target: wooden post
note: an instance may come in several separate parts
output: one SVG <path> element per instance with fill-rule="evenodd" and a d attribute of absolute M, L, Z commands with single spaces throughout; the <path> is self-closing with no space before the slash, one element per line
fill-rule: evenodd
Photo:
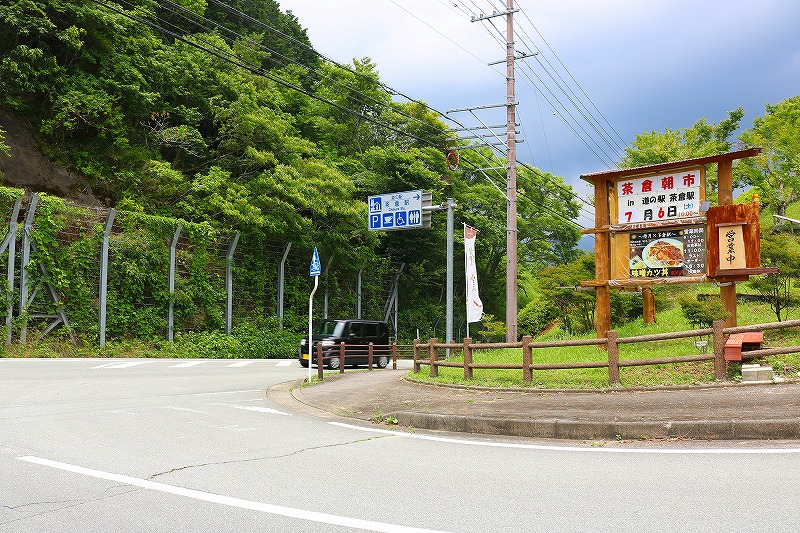
<path fill-rule="evenodd" d="M 391 349 L 393 366 L 393 370 L 397 370 L 397 343 L 393 341 Z"/>
<path fill-rule="evenodd" d="M 368 346 L 368 370 L 372 370 L 373 368 L 374 346 L 372 342 L 370 342 Z"/>
<path fill-rule="evenodd" d="M 464 374 L 464 380 L 467 381 L 473 379 L 473 370 L 470 365 L 472 364 L 473 360 L 473 356 L 471 348 L 472 338 L 465 338 L 463 341 L 463 352 Z"/>
<path fill-rule="evenodd" d="M 429 370 L 429 376 L 432 378 L 438 377 L 438 366 L 436 365 L 437 357 L 437 349 L 435 345 L 439 342 L 439 338 L 431 338 L 428 345 L 429 349 L 429 357 L 430 361 Z"/>
<path fill-rule="evenodd" d="M 339 373 L 344 373 L 345 359 L 345 350 L 346 350 L 344 341 L 340 343 L 339 362 Z"/>
<path fill-rule="evenodd" d="M 733 184 L 732 171 L 733 161 L 728 159 L 718 161 L 718 201 L 719 205 L 731 205 L 733 202 Z M 725 321 L 725 327 L 735 327 L 737 323 L 736 282 L 728 282 L 720 285 L 720 297 L 724 305 L 726 310 L 730 313 L 730 317 Z M 716 233 L 716 228 L 709 228 L 709 238 L 717 238 Z"/>
<path fill-rule="evenodd" d="M 737 327 L 737 307 L 736 286 L 736 282 L 727 282 L 725 283 L 720 283 L 720 296 L 725 308 L 731 315 L 724 321 L 725 327 Z"/>
<path fill-rule="evenodd" d="M 604 338 L 611 325 L 610 314 L 610 291 L 607 282 L 610 277 L 610 234 L 604 231 L 595 234 L 596 281 L 602 283 L 596 287 L 596 328 L 597 338 Z M 610 219 L 608 185 L 606 179 L 602 177 L 594 180 L 595 204 L 595 227 L 600 228 L 611 223 Z"/>
<path fill-rule="evenodd" d="M 619 356 L 617 340 L 618 334 L 616 330 L 609 330 L 607 333 L 607 346 L 609 370 L 609 383 L 611 386 L 620 384 Z"/>
<path fill-rule="evenodd" d="M 724 357 L 724 348 L 726 340 L 723 332 L 724 326 L 724 320 L 715 320 L 713 323 L 713 337 L 714 363 L 715 379 L 722 381 L 726 380 L 726 376 L 727 364 Z"/>
<path fill-rule="evenodd" d="M 317 362 L 318 370 L 317 374 L 320 381 L 324 380 L 323 374 L 324 362 L 322 344 L 317 342 L 316 348 Z M 311 351 L 309 351 L 309 364 L 311 364 Z"/>
<path fill-rule="evenodd" d="M 420 358 L 421 360 L 420 353 L 420 339 L 413 339 L 413 357 L 414 359 L 413 370 L 415 374 L 419 373 L 421 369 Z"/>
<path fill-rule="evenodd" d="M 525 384 L 530 384 L 532 380 L 532 337 L 528 335 L 523 337 L 523 380 Z"/>
<path fill-rule="evenodd" d="M 643 305 L 643 319 L 645 324 L 652 324 L 656 323 L 656 316 L 655 299 L 653 293 L 652 287 L 643 287 L 642 291 Z"/>

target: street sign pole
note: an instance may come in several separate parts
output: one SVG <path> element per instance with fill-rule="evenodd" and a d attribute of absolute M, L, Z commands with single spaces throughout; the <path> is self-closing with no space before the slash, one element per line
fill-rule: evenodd
<path fill-rule="evenodd" d="M 453 302 L 454 296 L 453 277 L 454 263 L 453 265 L 454 231 L 454 209 L 457 205 L 453 202 L 453 198 L 447 198 L 447 231 L 446 252 L 447 256 L 446 261 L 447 272 L 446 289 L 446 343 L 449 344 L 453 342 Z M 447 356 L 449 357 L 451 348 L 447 348 Z"/>
<path fill-rule="evenodd" d="M 318 287 L 319 277 L 321 273 L 321 264 L 316 246 L 315 246 L 310 267 L 310 274 L 314 279 L 314 287 L 309 297 L 308 318 L 308 373 L 307 380 L 311 384 L 312 376 L 313 346 L 313 327 L 312 323 L 313 315 L 313 297 Z"/>

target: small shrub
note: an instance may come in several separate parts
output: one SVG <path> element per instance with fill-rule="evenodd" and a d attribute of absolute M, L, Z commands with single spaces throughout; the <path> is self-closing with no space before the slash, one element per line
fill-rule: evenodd
<path fill-rule="evenodd" d="M 680 300 L 681 312 L 692 327 L 697 329 L 706 328 L 710 328 L 715 320 L 723 320 L 731 317 L 730 313 L 726 310 L 721 298 L 714 296 L 699 300 L 695 297 L 687 295 Z"/>

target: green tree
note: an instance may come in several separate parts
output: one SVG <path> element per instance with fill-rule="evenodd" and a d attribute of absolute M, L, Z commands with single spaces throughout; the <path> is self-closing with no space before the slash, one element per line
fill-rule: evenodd
<path fill-rule="evenodd" d="M 625 155 L 619 162 L 620 168 L 634 168 L 649 165 L 713 155 L 732 151 L 735 141 L 733 134 L 738 128 L 745 111 L 741 108 L 728 112 L 728 116 L 717 124 L 710 124 L 706 118 L 699 119 L 692 127 L 675 130 L 667 128 L 662 132 L 651 131 L 637 135 L 635 141 L 625 149 Z M 716 169 L 707 173 L 707 198 L 716 199 Z"/>
<path fill-rule="evenodd" d="M 778 321 L 786 319 L 789 310 L 798 304 L 798 299 L 793 293 L 793 283 L 800 275 L 800 245 L 797 238 L 789 234 L 777 232 L 763 234 L 761 241 L 761 254 L 762 260 L 766 266 L 774 266 L 780 269 L 779 273 L 760 276 L 750 280 L 749 285 L 761 294 L 775 314 Z"/>
<path fill-rule="evenodd" d="M 776 215 L 785 216 L 787 206 L 800 198 L 800 135 L 800 95 L 785 100 L 775 105 L 766 105 L 766 114 L 754 120 L 753 127 L 743 132 L 739 138 L 745 145 L 763 147 L 763 152 L 757 156 L 742 160 L 737 164 L 736 173 L 738 185 L 749 185 L 757 188 L 761 195 L 762 200 Z M 780 219 L 777 224 L 785 222 Z"/>
<path fill-rule="evenodd" d="M 588 332 L 595 327 L 595 297 L 593 292 L 579 290 L 581 281 L 593 279 L 595 274 L 595 256 L 590 253 L 585 253 L 570 264 L 545 268 L 539 275 L 539 282 L 544 293 L 556 309 L 562 326 L 565 331 L 571 334 Z"/>

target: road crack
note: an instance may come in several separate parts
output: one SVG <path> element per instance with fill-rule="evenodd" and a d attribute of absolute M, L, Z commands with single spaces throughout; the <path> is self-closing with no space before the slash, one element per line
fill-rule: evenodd
<path fill-rule="evenodd" d="M 161 472 L 153 474 L 145 479 L 152 480 L 158 477 L 190 469 L 231 464 L 244 463 L 285 458 L 311 451 L 342 446 L 347 446 L 384 438 L 393 437 L 395 435 L 379 435 L 340 443 L 302 448 L 288 453 L 263 456 L 246 459 L 238 459 L 186 465 Z"/>

